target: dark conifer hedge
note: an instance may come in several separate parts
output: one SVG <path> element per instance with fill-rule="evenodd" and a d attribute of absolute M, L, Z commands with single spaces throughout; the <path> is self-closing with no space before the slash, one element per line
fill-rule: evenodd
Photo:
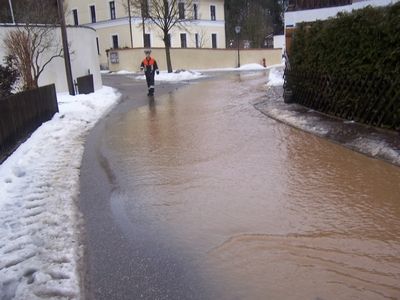
<path fill-rule="evenodd" d="M 295 31 L 291 50 L 289 54 L 291 71 L 286 70 L 287 87 L 293 90 L 294 101 L 334 115 L 363 122 L 377 126 L 400 129 L 400 3 L 386 7 L 375 8 L 369 7 L 349 13 L 340 13 L 337 17 L 324 21 L 299 24 Z"/>

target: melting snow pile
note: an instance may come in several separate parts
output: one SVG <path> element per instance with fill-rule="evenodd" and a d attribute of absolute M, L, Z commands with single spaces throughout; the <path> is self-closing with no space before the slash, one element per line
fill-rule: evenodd
<path fill-rule="evenodd" d="M 170 73 L 163 71 L 158 75 L 155 75 L 155 80 L 158 81 L 168 81 L 172 82 L 183 81 L 199 79 L 206 76 L 202 74 L 202 73 L 194 71 L 178 70 L 177 71 Z M 145 76 L 143 75 L 135 78 L 145 80 Z"/>
<path fill-rule="evenodd" d="M 124 75 L 135 74 L 135 72 L 125 70 L 121 70 L 116 72 L 112 72 L 109 74 L 114 75 Z"/>
<path fill-rule="evenodd" d="M 284 76 L 284 70 L 283 66 L 276 66 L 278 67 L 274 67 L 270 68 L 269 76 L 267 84 L 267 86 L 282 86 L 284 83 L 283 74 Z"/>
<path fill-rule="evenodd" d="M 117 101 L 119 96 L 113 88 L 103 87 L 102 89 L 89 95 L 70 96 L 66 95 L 58 95 L 60 112 L 49 121 L 41 125 L 24 144 L 19 147 L 0 167 L 0 291 L 1 299 L 41 299 L 45 298 L 60 299 L 80 299 L 78 266 L 78 262 L 82 255 L 78 235 L 80 217 L 76 205 L 79 189 L 79 176 L 85 136 L 98 119 L 108 111 Z"/>
<path fill-rule="evenodd" d="M 248 71 L 255 70 L 265 70 L 266 68 L 259 64 L 254 63 L 252 64 L 247 64 L 243 65 L 237 69 L 240 70 L 246 70 L 244 71 L 250 70 Z"/>

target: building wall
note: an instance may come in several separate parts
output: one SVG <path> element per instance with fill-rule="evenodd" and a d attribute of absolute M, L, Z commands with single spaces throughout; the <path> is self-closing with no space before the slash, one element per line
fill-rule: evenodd
<path fill-rule="evenodd" d="M 212 34 L 217 34 L 217 48 L 225 48 L 225 29 L 223 24 L 210 24 L 215 26 L 202 25 L 188 26 L 185 28 L 174 27 L 171 32 L 171 44 L 172 48 L 180 48 L 181 46 L 180 33 L 186 33 L 187 47 L 190 48 L 195 48 L 195 33 L 199 34 L 199 40 L 203 40 L 202 48 L 212 48 Z M 130 33 L 128 20 L 125 22 L 119 22 L 120 26 L 116 23 L 111 27 L 97 27 L 96 32 L 99 40 L 100 54 L 100 63 L 105 67 L 107 64 L 106 50 L 112 48 L 112 35 L 118 35 L 119 48 L 130 48 L 131 46 Z M 151 48 L 164 47 L 164 43 L 162 39 L 161 33 L 155 25 L 147 24 L 145 27 L 146 33 L 151 35 Z M 132 25 L 133 47 L 142 47 L 143 45 L 142 24 L 138 22 Z"/>
<path fill-rule="evenodd" d="M 340 12 L 350 12 L 353 10 L 360 9 L 369 5 L 374 6 L 385 6 L 398 1 L 399 0 L 368 0 L 356 2 L 350 5 L 333 7 L 316 9 L 304 10 L 285 12 L 284 16 L 285 22 L 285 27 L 292 27 L 301 22 L 312 22 L 318 20 L 325 20 L 330 17 L 334 17 Z"/>
<path fill-rule="evenodd" d="M 98 89 L 102 87 L 102 82 L 99 67 L 99 60 L 98 58 L 95 39 L 96 33 L 93 29 L 85 27 L 73 27 L 67 29 L 68 40 L 70 45 L 72 75 L 74 80 L 78 77 L 86 75 L 90 72 L 93 76 L 95 89 Z M 56 58 L 48 65 L 47 65 L 39 79 L 39 85 L 42 86 L 55 83 L 57 92 L 68 92 L 68 87 L 65 72 L 65 64 L 63 58 Z M 8 32 L 14 29 L 14 26 L 0 26 L 0 41 L 4 38 Z M 61 33 L 60 28 L 55 28 L 54 33 L 54 39 L 62 46 Z M 0 46 L 0 60 L 2 61 L 3 57 L 7 55 L 6 50 L 3 46 Z"/>
<path fill-rule="evenodd" d="M 285 46 L 285 35 L 274 35 L 273 38 L 273 48 L 284 48 Z"/>
<path fill-rule="evenodd" d="M 113 0 L 64 0 L 67 7 L 67 12 L 66 16 L 68 24 L 73 24 L 73 20 L 72 9 L 78 9 L 79 25 L 85 25 L 91 23 L 90 6 L 95 4 L 96 16 L 97 22 L 110 21 L 111 19 L 109 2 Z M 211 20 L 210 11 L 210 6 L 213 5 L 216 7 L 216 20 L 218 21 L 224 20 L 224 0 L 198 0 L 193 2 L 198 5 L 198 20 Z M 125 1 L 114 0 L 116 12 L 116 19 L 128 17 Z M 140 17 L 140 15 L 133 13 L 131 17 Z"/>
<path fill-rule="evenodd" d="M 128 13 L 121 1 L 114 1 L 116 12 L 116 20 L 111 20 L 109 0 L 92 0 L 88 1 L 76 0 L 66 0 L 67 6 L 67 23 L 72 25 L 74 22 L 72 10 L 77 9 L 79 23 L 96 29 L 99 46 L 99 60 L 102 67 L 107 68 L 107 61 L 106 50 L 113 48 L 112 35 L 118 35 L 118 48 L 131 48 L 131 40 Z M 217 38 L 217 48 L 225 48 L 226 43 L 225 39 L 224 0 L 200 0 L 196 2 L 198 6 L 198 20 L 194 20 L 181 26 L 175 26 L 171 32 L 171 46 L 177 48 L 181 47 L 180 33 L 186 33 L 187 48 L 195 48 L 195 34 L 199 34 L 200 48 L 212 48 L 212 34 L 216 34 Z M 133 47 L 143 47 L 143 35 L 141 18 L 133 13 L 131 21 L 132 25 Z M 164 47 L 161 31 L 148 20 L 145 26 L 145 32 L 151 36 L 151 47 Z M 96 23 L 91 23 L 90 12 L 89 5 L 95 5 L 96 9 Z M 210 7 L 213 4 L 216 8 L 216 20 L 211 20 Z"/>
<path fill-rule="evenodd" d="M 171 58 L 174 71 L 178 69 L 195 70 L 221 68 L 232 68 L 237 67 L 237 56 L 238 54 L 236 49 L 185 49 L 177 48 L 171 50 Z M 262 64 L 264 58 L 266 61 L 267 66 L 281 63 L 282 53 L 282 49 L 240 49 L 240 59 L 241 65 L 255 63 Z M 124 70 L 133 72 L 138 71 L 141 63 L 144 57 L 143 48 L 138 48 L 134 49 L 127 49 L 111 50 L 118 53 L 119 64 L 110 63 L 109 67 L 111 71 L 119 71 Z M 160 70 L 167 70 L 166 64 L 165 49 L 155 47 L 152 51 L 152 55 L 157 61 Z"/>

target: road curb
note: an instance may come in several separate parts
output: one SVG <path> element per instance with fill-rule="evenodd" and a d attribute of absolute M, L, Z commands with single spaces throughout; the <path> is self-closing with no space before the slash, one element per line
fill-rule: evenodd
<path fill-rule="evenodd" d="M 376 159 L 380 159 L 400 167 L 400 134 L 396 132 L 377 128 L 354 122 L 341 119 L 326 115 L 297 104 L 286 104 L 283 100 L 283 90 L 282 86 L 272 86 L 267 89 L 266 97 L 259 102 L 254 104 L 255 109 L 275 120 L 290 126 L 329 140 L 352 150 Z"/>

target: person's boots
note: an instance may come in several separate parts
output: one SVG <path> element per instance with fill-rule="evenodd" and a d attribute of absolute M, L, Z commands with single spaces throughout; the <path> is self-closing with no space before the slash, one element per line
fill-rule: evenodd
<path fill-rule="evenodd" d="M 149 88 L 149 93 L 148 94 L 149 96 L 153 96 L 154 94 L 154 88 Z"/>

